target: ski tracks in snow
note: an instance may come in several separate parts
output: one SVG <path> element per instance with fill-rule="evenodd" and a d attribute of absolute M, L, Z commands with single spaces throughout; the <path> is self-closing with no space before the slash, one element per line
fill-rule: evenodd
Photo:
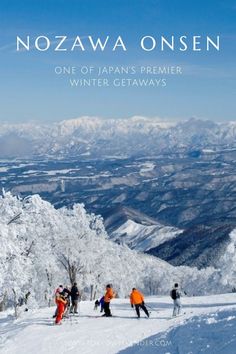
<path fill-rule="evenodd" d="M 71 316 L 63 321 L 62 326 L 56 326 L 52 317 L 55 308 L 49 308 L 26 312 L 19 319 L 15 320 L 9 315 L 2 313 L 0 317 L 0 352 L 4 354 L 66 354 L 73 353 L 91 354 L 91 352 L 98 354 L 109 354 L 121 352 L 128 354 L 137 353 L 183 354 L 190 353 L 198 353 L 202 345 L 206 353 L 213 353 L 214 335 L 211 335 L 211 329 L 216 331 L 220 341 L 225 344 L 225 342 L 219 334 L 222 328 L 227 344 L 232 345 L 236 343 L 232 331 L 236 329 L 236 294 L 228 294 L 190 298 L 186 297 L 182 299 L 183 307 L 183 314 L 171 320 L 172 310 L 172 300 L 168 297 L 151 297 L 146 299 L 146 304 L 152 307 L 150 320 L 146 318 L 145 314 L 141 311 L 141 319 L 137 319 L 128 299 L 117 299 L 112 302 L 111 309 L 114 317 L 109 318 L 101 317 L 100 311 L 93 311 L 94 302 L 81 302 L 80 307 L 80 316 Z"/>

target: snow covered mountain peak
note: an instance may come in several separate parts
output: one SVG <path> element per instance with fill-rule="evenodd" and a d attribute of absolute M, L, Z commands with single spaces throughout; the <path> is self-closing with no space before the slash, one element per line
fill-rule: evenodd
<path fill-rule="evenodd" d="M 129 118 L 113 119 L 85 116 L 80 117 L 63 121 L 58 123 L 44 124 L 33 123 L 19 124 L 0 124 L 0 146 L 5 145 L 4 149 L 0 148 L 0 156 L 18 156 L 20 152 L 11 148 L 14 143 L 14 139 L 24 139 L 23 143 L 27 145 L 30 153 L 34 155 L 53 155 L 68 156 L 75 155 L 77 156 L 86 154 L 91 157 L 104 156 L 156 156 L 157 154 L 183 152 L 187 152 L 198 149 L 210 149 L 214 150 L 221 149 L 225 147 L 235 148 L 236 134 L 236 125 L 232 122 L 218 123 L 210 121 L 204 121 L 193 118 L 187 121 L 177 122 L 173 122 L 156 118 L 149 118 L 140 116 L 136 116 Z M 11 145 L 8 149 L 8 141 L 9 134 L 11 137 Z"/>
<path fill-rule="evenodd" d="M 158 246 L 166 241 L 178 236 L 182 233 L 182 230 L 172 227 L 163 225 L 152 218 L 138 211 L 131 208 L 123 207 L 118 207 L 110 210 L 109 214 L 105 217 L 105 225 L 106 229 L 109 233 L 111 239 L 116 242 L 120 244 L 124 244 L 128 246 L 132 249 L 135 249 L 139 251 L 147 251 L 150 249 Z"/>

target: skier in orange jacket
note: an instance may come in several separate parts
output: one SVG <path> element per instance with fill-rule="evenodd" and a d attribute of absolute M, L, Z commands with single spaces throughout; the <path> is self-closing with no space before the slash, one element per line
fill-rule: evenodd
<path fill-rule="evenodd" d="M 65 306 L 67 302 L 64 297 L 63 294 L 59 293 L 56 297 L 57 310 L 57 314 L 56 318 L 55 323 L 59 325 L 60 323 L 61 325 L 61 321 L 65 310 Z"/>
<path fill-rule="evenodd" d="M 103 316 L 107 317 L 111 317 L 112 315 L 110 309 L 110 302 L 115 296 L 115 294 L 110 284 L 109 283 L 106 287 L 106 292 L 104 296 L 104 310 L 105 314 Z"/>
<path fill-rule="evenodd" d="M 144 301 L 144 297 L 142 293 L 140 292 L 135 288 L 133 288 L 131 293 L 130 295 L 130 299 L 131 307 L 134 307 L 135 305 L 135 308 L 138 318 L 140 318 L 140 308 L 144 311 L 147 316 L 148 317 L 149 317 L 149 313 L 145 305 Z"/>

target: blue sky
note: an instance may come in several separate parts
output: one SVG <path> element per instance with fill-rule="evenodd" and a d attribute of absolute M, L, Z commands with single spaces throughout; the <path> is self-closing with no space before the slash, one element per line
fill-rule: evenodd
<path fill-rule="evenodd" d="M 196 1 L 182 0 L 86 0 L 34 0 L 1 0 L 0 5 L 0 76 L 0 92 L 1 98 L 0 121 L 18 122 L 33 121 L 56 121 L 86 115 L 106 117 L 126 117 L 138 115 L 168 119 L 185 119 L 191 117 L 216 120 L 234 120 L 236 108 L 236 69 L 235 65 L 236 51 L 236 0 L 200 0 Z M 54 67 L 60 65 L 80 67 L 86 65 L 95 67 L 109 65 L 117 66 L 164 65 L 180 65 L 183 70 L 183 76 L 167 78 L 167 86 L 163 88 L 118 88 L 112 87 L 96 88 L 70 88 L 68 78 L 55 76 Z M 42 34 L 52 39 L 56 35 L 66 35 L 70 38 L 79 35 L 84 38 L 89 35 L 105 38 L 108 34 L 112 40 L 121 35 L 127 46 L 127 52 L 107 50 L 103 52 L 94 52 L 86 46 L 86 51 L 64 52 L 59 53 L 52 50 L 46 52 L 30 51 L 15 52 L 16 35 L 23 37 L 27 34 L 34 38 Z M 151 52 L 143 52 L 139 46 L 139 39 L 145 35 L 151 35 L 156 38 L 161 35 L 177 37 L 184 34 L 190 37 L 196 34 L 214 36 L 221 35 L 221 52 L 176 52 L 155 50 Z"/>

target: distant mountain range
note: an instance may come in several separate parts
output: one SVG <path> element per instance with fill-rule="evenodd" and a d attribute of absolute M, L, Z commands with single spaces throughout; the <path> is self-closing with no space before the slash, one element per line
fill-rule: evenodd
<path fill-rule="evenodd" d="M 127 119 L 105 119 L 94 117 L 80 117 L 80 118 L 63 121 L 58 123 L 44 124 L 29 123 L 23 124 L 0 124 L 0 156 L 4 157 L 48 155 L 57 157 L 74 156 L 104 157 L 109 156 L 154 156 L 158 153 L 164 154 L 189 151 L 189 153 L 196 154 L 200 153 L 205 149 L 211 149 L 215 151 L 228 146 L 236 148 L 236 122 L 231 122 L 217 123 L 210 121 L 199 120 L 194 118 L 183 122 L 168 122 L 142 117 L 134 117 Z"/>

